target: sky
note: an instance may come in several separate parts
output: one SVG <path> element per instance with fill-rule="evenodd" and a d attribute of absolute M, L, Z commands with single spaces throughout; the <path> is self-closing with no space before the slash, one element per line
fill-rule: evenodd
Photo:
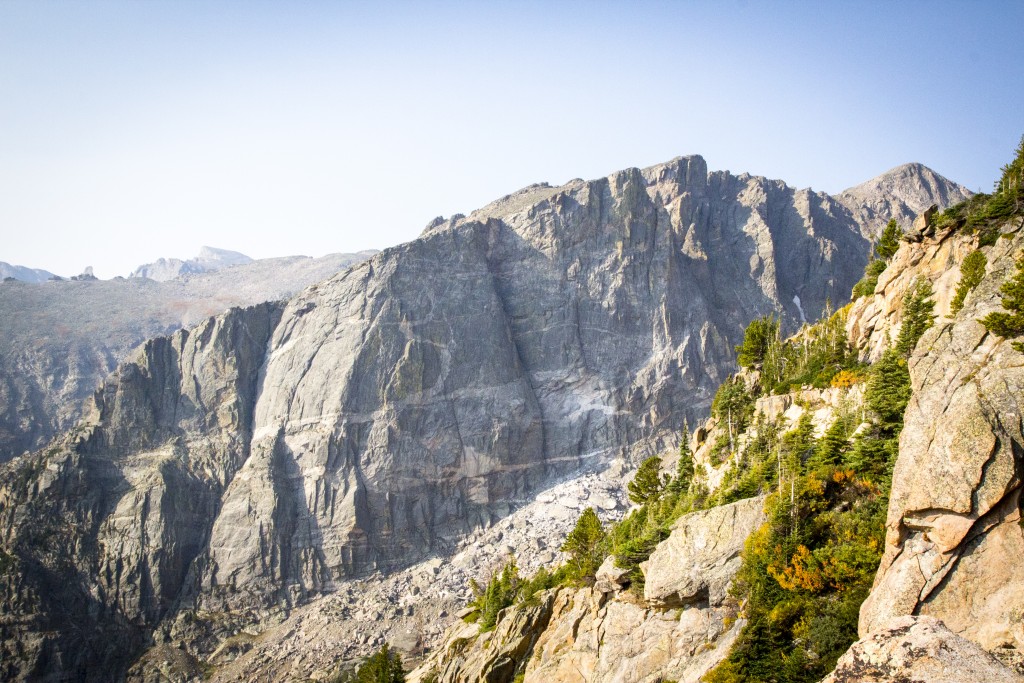
<path fill-rule="evenodd" d="M 988 191 L 1024 133 L 1024 71 L 1020 67 L 1024 2 L 806 2 L 725 0 L 720 2 L 360 2 L 92 1 L 0 0 L 0 260 L 72 276 L 90 265 L 101 279 L 125 274 L 160 257 L 192 258 L 203 245 L 237 250 L 255 258 L 384 248 L 415 238 L 433 217 L 468 212 L 530 183 L 601 177 L 623 168 L 648 166 L 685 154 L 702 154 L 711 169 L 777 177 L 796 187 L 836 192 L 914 160 L 974 190 Z"/>

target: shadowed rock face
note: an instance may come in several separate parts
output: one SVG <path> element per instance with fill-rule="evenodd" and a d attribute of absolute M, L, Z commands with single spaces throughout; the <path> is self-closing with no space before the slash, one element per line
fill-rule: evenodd
<path fill-rule="evenodd" d="M 294 604 L 344 578 L 397 567 L 435 553 L 445 555 L 462 533 L 491 523 L 555 479 L 620 455 L 640 457 L 675 445 L 684 418 L 704 414 L 750 318 L 775 311 L 789 328 L 818 315 L 827 300 L 842 301 L 863 270 L 867 245 L 849 211 L 826 195 L 792 190 L 779 181 L 707 171 L 703 158 L 693 157 L 557 188 L 534 186 L 468 216 L 434 223 L 419 240 L 386 251 L 296 296 L 282 308 L 268 305 L 231 313 L 151 343 L 105 383 L 85 421 L 52 448 L 9 464 L 0 497 L 3 549 L 13 564 L 3 612 L 24 617 L 2 633 L 8 677 L 41 676 L 71 662 L 82 677 L 95 662 L 122 668 L 151 628 L 188 608 L 223 614 Z M 54 623 L 56 608 L 39 582 L 26 595 L 16 581 L 44 566 L 74 616 L 66 628 Z M 80 632 L 101 633 L 116 628 L 122 636 L 81 643 Z M 55 538 L 75 552 L 57 556 L 41 538 Z"/>

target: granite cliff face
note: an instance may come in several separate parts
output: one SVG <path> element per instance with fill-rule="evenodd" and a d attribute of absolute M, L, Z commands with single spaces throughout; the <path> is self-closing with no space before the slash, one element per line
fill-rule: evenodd
<path fill-rule="evenodd" d="M 1024 650 L 1020 616 L 1024 611 L 1024 576 L 1011 570 L 1024 548 L 1024 536 L 1020 524 L 1020 491 L 1024 461 L 1021 398 L 1024 394 L 1024 360 L 1009 342 L 987 332 L 978 320 L 1002 307 L 999 287 L 1012 273 L 1024 242 L 1017 226 L 995 244 L 981 249 L 987 256 L 986 274 L 958 314 L 950 315 L 948 306 L 936 308 L 940 317 L 919 342 L 909 363 L 914 395 L 907 410 L 889 508 L 885 554 L 872 593 L 861 612 L 861 635 L 874 631 L 896 616 L 921 614 L 937 617 L 950 629 L 990 650 Z M 908 270 L 925 276 L 948 253 L 969 253 L 978 245 L 971 236 L 938 235 L 932 245 L 906 245 L 904 249 L 917 257 Z M 885 297 L 881 281 L 875 299 Z"/>
<path fill-rule="evenodd" d="M 733 349 L 749 319 L 774 310 L 788 328 L 818 316 L 828 300 L 842 301 L 863 270 L 868 245 L 849 209 L 826 195 L 751 176 L 708 171 L 701 157 L 686 157 L 644 170 L 630 169 L 599 180 L 526 188 L 475 213 L 432 224 L 420 239 L 385 252 L 303 292 L 287 303 L 237 310 L 148 344 L 104 383 L 79 426 L 43 450 L 6 465 L 0 496 L 5 576 L 2 635 L 7 678 L 99 678 L 124 669 L 157 626 L 205 657 L 224 637 L 358 577 L 453 552 L 463 535 L 491 525 L 553 482 L 618 458 L 634 459 L 674 444 L 684 419 L 705 414 L 714 390 L 732 367 Z"/>

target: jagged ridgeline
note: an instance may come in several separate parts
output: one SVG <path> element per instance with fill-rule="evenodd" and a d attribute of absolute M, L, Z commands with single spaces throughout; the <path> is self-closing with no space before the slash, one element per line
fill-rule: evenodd
<path fill-rule="evenodd" d="M 169 336 L 149 341 L 102 383 L 75 429 L 5 466 L 0 498 L 3 563 L 2 674 L 9 679 L 103 679 L 119 675 L 147 646 L 170 647 L 230 678 L 238 648 L 253 647 L 249 665 L 271 667 L 256 639 L 298 606 L 376 572 L 391 572 L 422 559 L 449 557 L 466 534 L 491 526 L 554 482 L 616 460 L 636 463 L 676 446 L 684 424 L 705 417 L 750 321 L 770 313 L 784 332 L 846 297 L 865 268 L 874 227 L 863 224 L 865 192 L 833 197 L 767 179 L 708 170 L 699 156 L 585 182 L 532 186 L 466 216 L 433 222 L 418 240 L 382 252 L 287 301 L 234 310 Z M 942 197 L 968 193 L 914 165 L 891 171 L 885 201 L 921 211 Z M 647 489 L 649 522 L 633 517 L 641 540 L 630 550 L 638 567 L 674 513 L 705 505 L 676 480 L 674 505 L 657 486 Z M 593 571 L 593 539 L 580 530 L 580 577 Z M 295 655 L 299 668 L 336 666 L 329 653 Z M 437 621 L 443 608 L 440 600 L 420 602 L 420 619 Z M 749 524 L 753 508 L 737 503 L 735 524 Z M 633 566 L 626 575 L 640 588 Z"/>
<path fill-rule="evenodd" d="M 1024 639 L 1018 621 L 1024 607 L 1024 576 L 1011 558 L 1024 550 L 1020 505 L 1023 436 L 1020 396 L 1024 394 L 1024 203 L 1019 181 L 1024 142 L 991 197 L 923 216 L 907 234 L 891 223 L 878 242 L 857 300 L 783 340 L 778 319 L 766 315 L 751 322 L 737 351 L 740 371 L 723 381 L 712 402 L 711 417 L 693 435 L 685 431 L 678 453 L 645 460 L 628 487 L 635 508 L 619 522 L 603 526 L 592 510 L 585 511 L 562 548 L 569 560 L 556 570 L 521 579 L 513 561 L 483 587 L 442 647 L 410 675 L 412 681 L 705 681 L 709 683 L 970 679 L 1020 681 Z"/>

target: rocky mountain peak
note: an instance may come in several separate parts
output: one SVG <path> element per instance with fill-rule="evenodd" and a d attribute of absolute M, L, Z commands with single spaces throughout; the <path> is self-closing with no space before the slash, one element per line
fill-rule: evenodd
<path fill-rule="evenodd" d="M 239 252 L 206 246 L 202 246 L 196 258 L 182 260 L 175 258 L 161 258 L 154 262 L 141 265 L 132 272 L 130 277 L 142 277 L 157 281 L 167 281 L 188 274 L 194 274 L 212 272 L 228 267 L 252 263 L 253 259 Z"/>
<path fill-rule="evenodd" d="M 888 220 L 893 217 L 907 230 L 916 216 L 932 205 L 950 206 L 970 198 L 974 194 L 965 187 L 949 180 L 921 163 L 908 163 L 896 167 L 872 179 L 843 191 L 835 198 L 851 211 L 869 239 L 874 239 Z"/>

